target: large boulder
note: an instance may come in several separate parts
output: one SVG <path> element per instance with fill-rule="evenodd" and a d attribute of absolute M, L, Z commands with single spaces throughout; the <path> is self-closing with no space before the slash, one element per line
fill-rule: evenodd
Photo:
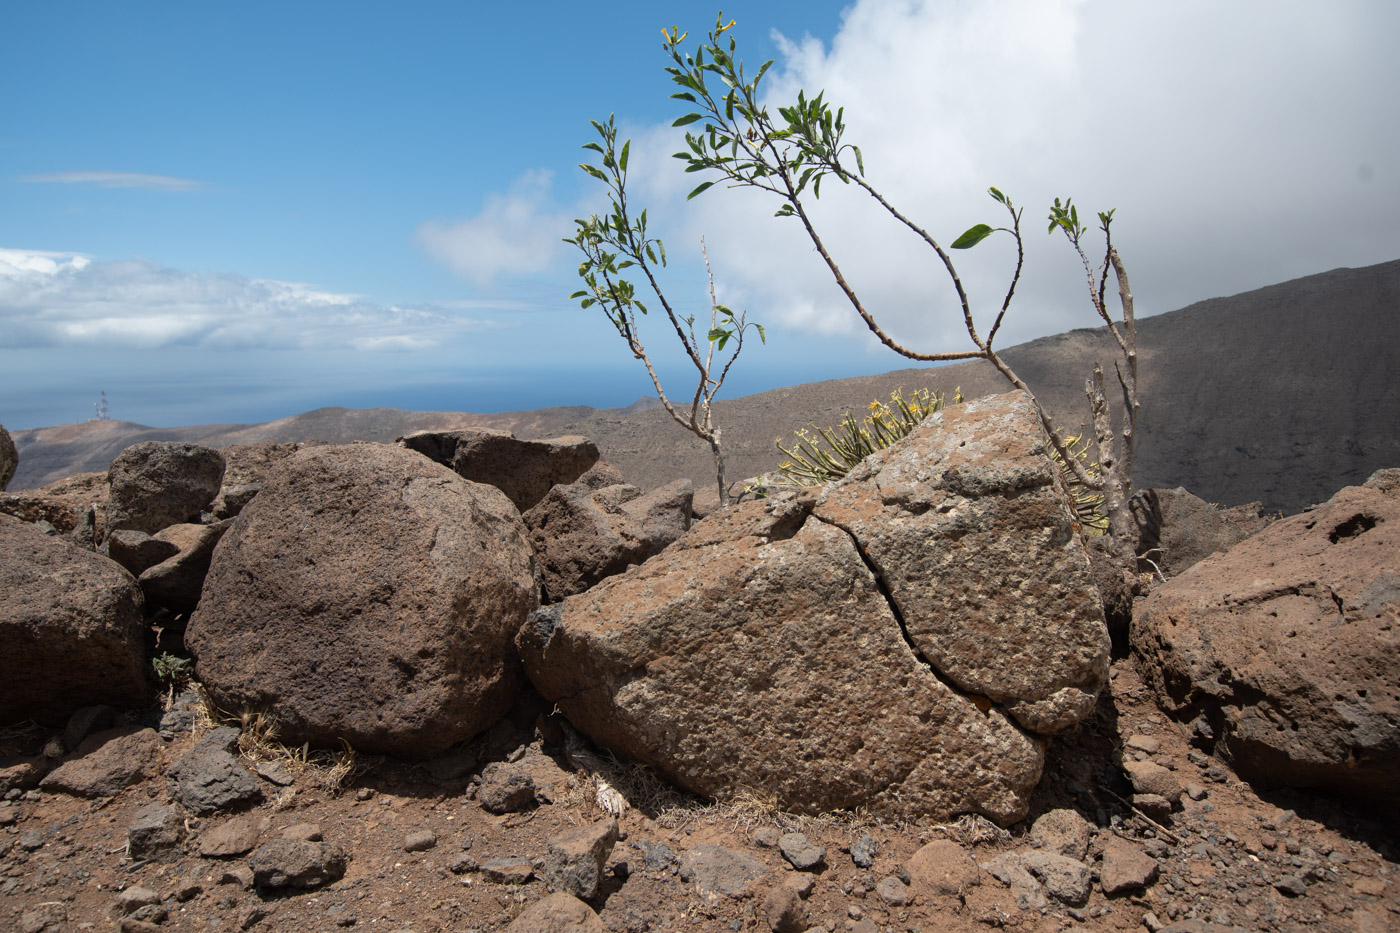
<path fill-rule="evenodd" d="M 1043 743 L 1033 732 L 1062 730 L 1087 714 L 1107 677 L 1108 637 L 1083 545 L 1075 533 L 1071 505 L 1028 397 L 1018 393 L 969 403 L 932 417 L 900 445 L 875 455 L 848 477 L 824 489 L 739 505 L 699 522 L 675 544 L 643 565 L 534 614 L 517 638 L 532 682 L 578 727 L 604 746 L 651 765 L 694 793 L 717 797 L 749 789 L 787 809 L 807 812 L 862 807 L 872 814 L 900 818 L 978 812 L 1004 824 L 1023 818 L 1043 764 Z"/>
<path fill-rule="evenodd" d="M 15 474 L 18 464 L 18 451 L 11 437 L 2 424 L 0 424 L 0 492 L 4 491 Z"/>
<path fill-rule="evenodd" d="M 146 441 L 127 447 L 112 463 L 108 472 L 110 494 L 107 506 L 107 530 L 133 529 L 151 534 L 171 525 L 197 519 L 219 492 L 225 468 L 224 458 L 218 451 L 189 443 Z"/>
<path fill-rule="evenodd" d="M 452 469 L 464 478 L 494 486 L 504 492 L 522 513 L 534 506 L 557 484 L 574 483 L 600 459 L 594 443 L 582 437 L 571 436 L 542 440 L 520 440 L 508 432 L 490 429 L 452 431 L 419 431 L 399 439 L 400 444 Z"/>
<path fill-rule="evenodd" d="M 321 442 L 293 442 L 285 443 L 263 442 L 254 444 L 236 445 L 220 448 L 219 452 L 224 456 L 226 465 L 221 489 L 208 509 L 216 519 L 234 518 L 261 488 L 273 465 L 307 446 L 317 445 Z"/>
<path fill-rule="evenodd" d="M 1322 788 L 1379 802 L 1400 803 L 1400 488 L 1400 470 L 1376 473 L 1364 486 L 1344 488 L 1323 505 L 1279 521 L 1225 553 L 1203 561 L 1155 590 L 1135 619 L 1131 641 L 1145 679 L 1165 712 L 1193 725 L 1196 740 L 1231 762 L 1241 777 L 1264 784 Z"/>
<path fill-rule="evenodd" d="M 468 481 L 408 450 L 376 443 L 310 447 L 281 462 L 216 547 L 199 606 L 185 634 L 201 682 L 223 709 L 271 711 L 279 721 L 281 741 L 336 746 L 343 738 L 360 751 L 428 758 L 492 725 L 507 710 L 521 682 L 511 638 L 537 602 L 533 557 L 515 508 L 497 489 Z"/>
<path fill-rule="evenodd" d="M 522 515 L 540 562 L 545 599 L 552 602 L 585 591 L 603 579 L 621 572 L 655 555 L 677 539 L 689 528 L 693 486 L 689 480 L 679 480 L 643 496 L 636 487 L 620 484 L 594 489 L 582 480 L 571 485 L 555 485 L 542 500 Z"/>
<path fill-rule="evenodd" d="M 0 723 L 30 719 L 59 724 L 80 707 L 98 704 L 126 707 L 142 705 L 151 696 L 145 673 L 146 659 L 142 593 L 130 575 L 112 561 L 64 542 L 8 515 L 0 515 L 0 655 L 3 659 L 3 674 L 0 678 Z"/>

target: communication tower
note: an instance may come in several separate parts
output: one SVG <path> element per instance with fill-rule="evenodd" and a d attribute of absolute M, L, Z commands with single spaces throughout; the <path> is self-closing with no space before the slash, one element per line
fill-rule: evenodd
<path fill-rule="evenodd" d="M 88 420 L 96 422 L 110 421 L 108 402 L 105 391 L 103 389 L 99 402 L 94 403 L 95 416 Z"/>

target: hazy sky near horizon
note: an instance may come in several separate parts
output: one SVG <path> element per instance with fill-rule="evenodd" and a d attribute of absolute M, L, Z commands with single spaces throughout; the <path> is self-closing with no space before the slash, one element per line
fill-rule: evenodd
<path fill-rule="evenodd" d="M 61 9 L 35 3 L 9 9 L 0 84 L 8 90 L 0 134 L 0 423 L 15 429 L 86 419 L 104 389 L 114 417 L 154 425 L 263 421 L 326 405 L 494 411 L 574 404 L 621 406 L 655 390 L 605 320 L 566 298 L 578 285 L 571 219 L 605 209 L 604 191 L 577 168 L 594 120 L 614 113 L 632 145 L 632 197 L 668 245 L 667 296 L 686 313 L 708 313 L 698 242 L 705 237 L 720 299 L 766 325 L 769 344 L 747 348 L 723 395 L 906 367 L 865 332 L 793 220 L 773 219 L 774 201 L 718 186 L 689 203 L 683 196 L 698 180 L 669 155 L 682 147 L 659 33 L 664 25 L 690 30 L 689 48 L 714 23 L 716 7 L 692 2 L 583 4 L 370 3 L 114 4 L 79 1 Z M 765 85 L 776 104 L 804 88 L 846 108 L 847 138 L 863 149 L 867 178 L 945 245 L 975 222 L 1003 223 L 985 189 L 994 184 L 1025 207 L 1026 267 L 1000 345 L 1095 324 L 1082 269 L 1063 239 L 1044 233 L 1049 202 L 1070 195 L 1087 215 L 1110 206 L 1141 316 L 1342 266 L 1358 267 L 1400 258 L 1400 126 L 1391 116 L 1400 82 L 1400 6 L 1380 0 L 1115 3 L 1111 0 L 856 0 L 754 0 L 724 4 L 749 70 L 774 57 Z M 968 348 L 953 294 L 934 256 L 854 190 L 829 182 L 815 212 L 835 256 L 868 305 L 896 336 L 922 351 Z M 996 314 L 1015 256 L 1006 237 L 955 257 L 981 320 Z M 644 334 L 674 396 L 689 397 L 695 384 L 658 321 Z"/>

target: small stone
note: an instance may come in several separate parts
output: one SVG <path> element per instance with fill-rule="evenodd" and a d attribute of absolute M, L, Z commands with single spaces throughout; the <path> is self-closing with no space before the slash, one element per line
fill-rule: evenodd
<path fill-rule="evenodd" d="M 178 856 L 186 834 L 184 819 L 181 813 L 174 806 L 162 805 L 151 805 L 138 812 L 134 821 L 128 828 L 128 854 L 134 861 L 164 859 Z"/>
<path fill-rule="evenodd" d="M 876 841 L 869 834 L 861 836 L 850 848 L 850 854 L 855 865 L 864 869 L 872 868 L 877 849 Z"/>
<path fill-rule="evenodd" d="M 814 870 L 823 862 L 825 855 L 825 848 L 813 845 L 803 833 L 792 832 L 783 834 L 779 841 L 779 849 L 782 855 L 792 866 L 800 871 Z"/>
<path fill-rule="evenodd" d="M 44 846 L 44 839 L 42 833 L 36 830 L 29 830 L 21 834 L 19 841 L 20 848 L 28 852 L 36 851 Z"/>
<path fill-rule="evenodd" d="M 1219 765 L 1212 765 L 1205 770 L 1205 776 L 1212 781 L 1216 783 L 1227 783 L 1229 776 L 1228 771 Z"/>
<path fill-rule="evenodd" d="M 487 879 L 500 884 L 522 885 L 527 883 L 534 878 L 534 866 L 528 859 L 517 857 L 500 858 L 492 859 L 482 865 L 481 872 Z"/>
<path fill-rule="evenodd" d="M 897 877 L 890 876 L 881 880 L 876 887 L 876 893 L 886 904 L 897 907 L 906 906 L 909 902 L 909 887 Z"/>
<path fill-rule="evenodd" d="M 1185 788 L 1186 795 L 1193 801 L 1199 801 L 1205 798 L 1208 794 L 1208 789 L 1197 783 L 1192 782 L 1187 784 Z"/>
<path fill-rule="evenodd" d="M 429 830 L 423 830 L 408 834 L 403 841 L 403 850 L 409 852 L 424 852 L 436 847 L 438 839 L 435 833 Z"/>
<path fill-rule="evenodd" d="M 1295 874 L 1275 881 L 1273 885 L 1279 892 L 1291 897 L 1301 897 L 1307 894 L 1307 882 L 1300 876 Z"/>
<path fill-rule="evenodd" d="M 283 761 L 279 760 L 260 761 L 255 764 L 255 770 L 259 776 L 277 786 L 290 786 L 294 781 L 294 777 Z"/>
<path fill-rule="evenodd" d="M 806 930 L 809 919 L 807 910 L 798 891 L 790 885 L 781 884 L 772 888 L 765 896 L 762 909 L 764 917 L 773 933 L 802 933 Z"/>
<path fill-rule="evenodd" d="M 253 870 L 245 865 L 235 865 L 225 869 L 220 875 L 217 882 L 221 885 L 234 885 L 245 889 L 252 888 L 255 878 Z"/>
<path fill-rule="evenodd" d="M 1051 852 L 1081 861 L 1086 857 L 1092 828 L 1078 812 L 1068 809 L 1055 809 L 1047 812 L 1035 820 L 1030 833 L 1030 842 L 1045 851 Z"/>
<path fill-rule="evenodd" d="M 1105 844 L 1100 870 L 1100 882 L 1104 894 L 1111 897 L 1145 888 L 1155 881 L 1159 872 L 1159 866 L 1156 860 L 1125 840 L 1112 835 Z"/>
<path fill-rule="evenodd" d="M 67 915 L 65 905 L 60 902 L 49 902 L 40 904 L 22 913 L 19 919 L 18 933 L 61 933 L 66 927 Z"/>
<path fill-rule="evenodd" d="M 1133 794 L 1133 805 L 1153 819 L 1162 820 L 1170 817 L 1172 810 L 1172 801 L 1160 795 L 1148 793 Z"/>
<path fill-rule="evenodd" d="M 1153 762 L 1147 761 L 1140 762 L 1130 761 L 1123 764 L 1124 771 L 1126 771 L 1137 795 L 1156 795 L 1166 799 L 1172 806 L 1180 799 L 1183 789 L 1179 779 L 1169 770 Z"/>
<path fill-rule="evenodd" d="M 256 847 L 259 837 L 270 825 L 268 818 L 257 813 L 247 813 L 232 818 L 201 833 L 198 838 L 199 854 L 207 858 L 231 858 L 246 854 Z"/>
<path fill-rule="evenodd" d="M 250 929 L 268 916 L 268 909 L 262 905 L 254 905 L 245 909 L 239 913 L 238 922 L 239 929 L 245 931 Z"/>
<path fill-rule="evenodd" d="M 536 790 L 533 779 L 525 771 L 507 767 L 497 762 L 490 765 L 482 772 L 481 783 L 477 793 L 477 798 L 482 807 L 495 815 L 521 811 L 534 803 Z"/>
<path fill-rule="evenodd" d="M 480 867 L 476 859 L 466 855 L 463 855 L 456 858 L 449 864 L 448 869 L 454 874 L 462 874 L 478 871 Z"/>
<path fill-rule="evenodd" d="M 910 884 L 917 891 L 943 896 L 959 896 L 969 888 L 980 883 L 980 874 L 976 863 L 964 848 L 952 840 L 935 840 L 922 847 L 911 856 L 904 869 Z"/>
<path fill-rule="evenodd" d="M 1136 734 L 1129 737 L 1125 744 L 1130 748 L 1135 749 L 1149 754 L 1154 754 L 1160 749 L 1161 745 L 1160 739 L 1154 736 Z"/>
<path fill-rule="evenodd" d="M 540 873 L 549 890 L 568 893 L 582 900 L 589 900 L 596 895 L 608 859 L 619 836 L 619 828 L 615 819 L 600 823 L 580 827 L 549 840 L 549 850 Z"/>
<path fill-rule="evenodd" d="M 159 904 L 161 900 L 160 894 L 152 889 L 141 886 L 134 886 L 126 889 L 117 896 L 115 906 L 122 915 L 133 915 L 139 908 Z"/>
<path fill-rule="evenodd" d="M 754 844 L 761 848 L 777 848 L 782 834 L 776 827 L 770 826 L 762 826 L 754 830 L 752 837 Z"/>
<path fill-rule="evenodd" d="M 317 888 L 337 880 L 344 875 L 347 860 L 344 852 L 334 845 L 324 842 L 283 839 L 263 845 L 250 856 L 249 865 L 253 870 L 255 883 L 261 888 L 276 889 L 288 888 L 305 889 Z"/>
<path fill-rule="evenodd" d="M 323 841 L 323 834 L 320 825 L 315 823 L 297 823 L 285 827 L 280 834 L 282 839 L 291 841 L 310 842 L 318 842 Z"/>
<path fill-rule="evenodd" d="M 357 801 L 362 802 L 366 802 L 370 800 L 375 796 L 375 792 L 373 788 L 364 787 L 358 790 L 356 794 Z"/>
<path fill-rule="evenodd" d="M 1263 833 L 1260 837 L 1260 844 L 1266 849 L 1272 851 L 1276 849 L 1278 845 L 1277 837 L 1269 833 Z"/>

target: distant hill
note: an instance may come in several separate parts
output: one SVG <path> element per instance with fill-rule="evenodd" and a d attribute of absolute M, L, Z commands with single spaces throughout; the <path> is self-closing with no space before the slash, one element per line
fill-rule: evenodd
<path fill-rule="evenodd" d="M 1383 467 L 1400 466 L 1400 260 L 1360 269 L 1340 269 L 1139 320 L 1140 389 L 1143 403 L 1136 477 L 1138 487 L 1183 486 L 1210 501 L 1228 505 L 1261 500 L 1269 510 L 1296 511 Z M 117 421 L 14 431 L 21 462 L 10 490 L 40 485 L 74 472 L 104 469 L 122 448 L 141 439 L 186 440 L 213 446 L 271 440 L 390 440 L 415 429 L 493 426 L 526 438 L 578 433 L 591 438 L 632 483 L 648 488 L 685 476 L 703 490 L 715 485 L 708 446 L 683 431 L 650 399 L 624 409 L 557 408 L 492 415 L 328 408 L 265 424 L 154 429 Z M 947 366 L 904 369 L 877 376 L 802 384 L 718 403 L 717 420 L 723 427 L 731 481 L 772 469 L 781 458 L 772 443 L 810 422 L 826 426 L 899 388 L 962 389 L 969 397 L 1007 390 L 1007 384 L 987 363 L 974 361 Z M 1074 330 L 1007 349 L 1002 353 L 1062 425 L 1074 426 L 1089 418 L 1082 388 L 1095 358 L 1112 361 L 1106 328 Z"/>

